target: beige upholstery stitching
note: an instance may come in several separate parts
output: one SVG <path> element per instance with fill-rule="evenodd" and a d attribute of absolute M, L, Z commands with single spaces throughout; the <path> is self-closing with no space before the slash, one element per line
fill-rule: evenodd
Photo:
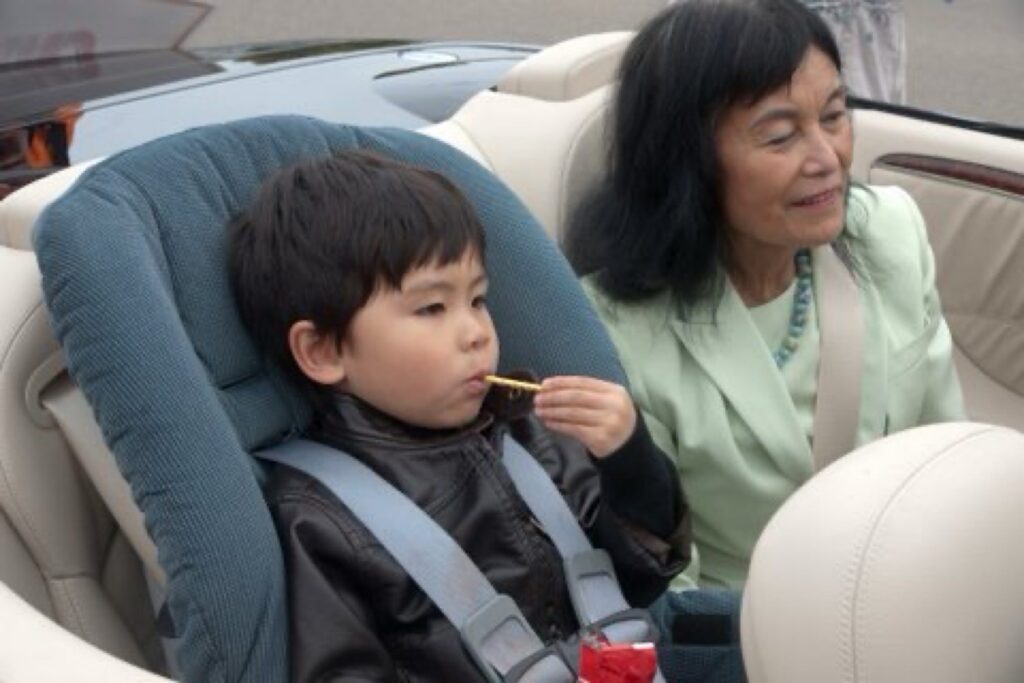
<path fill-rule="evenodd" d="M 562 92 L 568 92 L 568 82 L 576 79 L 581 72 L 610 53 L 617 52 L 623 52 L 624 48 L 620 43 L 613 45 L 608 45 L 591 53 L 585 58 L 577 62 L 574 66 L 564 73 L 562 84 Z M 615 69 L 617 74 L 618 68 Z"/>
<path fill-rule="evenodd" d="M 855 583 L 851 592 L 852 612 L 850 616 L 850 660 L 850 683 L 855 683 L 860 680 L 857 664 L 858 634 L 861 630 L 860 600 L 861 590 L 871 578 L 870 571 L 876 557 L 873 546 L 873 540 L 887 518 L 889 512 L 906 491 L 914 485 L 924 473 L 946 458 L 962 443 L 987 435 L 988 429 L 967 434 L 947 444 L 937 453 L 920 464 L 900 485 L 889 497 L 884 506 L 870 521 L 870 529 L 868 534 L 864 536 L 854 556 L 856 563 L 854 574 Z"/>
<path fill-rule="evenodd" d="M 87 633 L 83 619 L 78 605 L 67 586 L 65 579 L 61 578 L 48 577 L 49 582 L 52 586 L 52 591 L 63 595 L 63 603 L 67 605 L 70 609 L 71 615 L 74 619 L 77 633 L 85 635 Z M 57 600 L 53 600 L 55 606 L 61 604 Z M 63 609 L 58 612 L 63 612 Z"/>
<path fill-rule="evenodd" d="M 113 556 L 114 545 L 120 532 L 120 529 L 116 521 L 111 526 L 106 538 L 103 542 L 103 546 L 99 554 L 100 562 L 97 579 L 101 586 L 104 584 L 102 579 L 106 574 Z M 105 502 L 101 499 L 99 503 L 105 507 Z"/>
<path fill-rule="evenodd" d="M 26 327 L 32 320 L 33 316 L 44 307 L 41 301 L 29 310 L 26 316 L 18 326 L 11 338 L 10 342 L 4 350 L 3 354 L 0 358 L 0 371 L 2 371 L 13 347 Z"/>
<path fill-rule="evenodd" d="M 98 581 L 98 578 L 95 573 L 89 570 L 80 570 L 82 571 L 63 573 L 49 572 L 45 575 L 48 580 L 59 581 L 63 581 L 81 579 L 88 579 Z"/>
<path fill-rule="evenodd" d="M 447 120 L 449 122 L 457 126 L 459 130 L 463 132 L 469 140 L 473 143 L 475 152 L 487 162 L 488 170 L 495 168 L 494 161 L 487 153 L 484 147 L 480 144 L 479 140 L 470 133 L 468 129 L 464 126 L 454 117 Z M 493 174 L 493 170 L 489 172 Z M 459 116 L 457 112 L 456 117 Z"/>
<path fill-rule="evenodd" d="M 40 567 L 48 567 L 53 561 L 48 549 L 28 515 L 26 515 L 20 503 L 17 488 L 12 486 L 12 477 L 5 460 L 0 457 L 0 475 L 2 475 L 4 487 L 9 491 L 9 497 L 12 508 L 5 511 L 10 519 L 26 529 L 30 537 L 28 547 Z M 38 315 L 45 315 L 45 310 L 41 301 L 33 307 L 18 326 L 0 360 L 0 372 L 2 372 L 11 352 L 12 348 L 16 345 L 33 318 Z"/>

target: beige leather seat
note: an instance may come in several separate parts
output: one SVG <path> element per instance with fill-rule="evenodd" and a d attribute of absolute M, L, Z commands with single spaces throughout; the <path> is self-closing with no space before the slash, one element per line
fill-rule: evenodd
<path fill-rule="evenodd" d="M 932 426 L 904 432 L 860 449 L 827 468 L 791 497 L 772 519 L 756 546 L 742 611 L 742 646 L 750 683 L 810 683 L 839 682 L 1018 683 L 1024 680 L 1024 583 L 1024 435 L 1006 428 L 964 423 Z"/>
<path fill-rule="evenodd" d="M 499 92 L 551 101 L 565 101 L 577 98 L 615 81 L 622 56 L 635 33 L 628 31 L 617 31 L 576 37 L 549 47 L 516 64 L 502 78 L 495 89 Z"/>
<path fill-rule="evenodd" d="M 0 204 L 0 246 L 21 250 L 30 251 L 32 247 L 31 240 L 32 228 L 38 216 L 47 205 L 62 194 L 82 172 L 100 160 L 98 159 L 68 168 L 22 188 L 5 198 Z"/>
<path fill-rule="evenodd" d="M 632 34 L 626 31 L 581 37 L 561 43 L 528 58 L 513 68 L 498 86 L 498 92 L 485 91 L 471 98 L 451 119 L 422 131 L 457 147 L 497 175 L 520 197 L 554 239 L 560 239 L 566 222 L 586 191 L 597 182 L 604 166 L 604 129 L 610 92 L 618 64 Z"/>
<path fill-rule="evenodd" d="M 68 380 L 42 301 L 39 270 L 30 247 L 31 226 L 41 208 L 64 190 L 82 169 L 75 168 L 29 186 L 0 203 L 0 389 L 0 581 L 32 607 L 95 646 L 139 667 L 163 669 L 163 652 L 156 632 L 147 586 L 138 556 L 103 499 L 131 498 L 121 477 L 109 477 L 104 498 L 75 458 L 75 450 L 94 460 L 112 462 L 88 409 Z M 42 405 L 55 400 L 62 406 L 62 417 L 86 425 L 68 438 L 58 427 L 54 415 Z M 140 514 L 123 526 L 137 533 L 142 529 Z M 0 647 L 13 647 L 10 640 Z"/>
<path fill-rule="evenodd" d="M 169 680 L 132 665 L 78 639 L 36 610 L 5 585 L 0 585 L 0 615 L 3 615 L 4 635 L 0 648 L 0 680 L 10 683 L 53 681 L 72 681 L 79 683 L 165 683 Z"/>

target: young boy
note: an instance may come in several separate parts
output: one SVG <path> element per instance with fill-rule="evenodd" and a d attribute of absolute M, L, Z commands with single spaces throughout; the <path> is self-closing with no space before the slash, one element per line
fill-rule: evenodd
<path fill-rule="evenodd" d="M 246 214 L 233 224 L 230 237 L 230 275 L 240 310 L 253 339 L 304 388 L 316 407 L 308 437 L 350 452 L 410 498 L 460 545 L 498 591 L 511 596 L 540 638 L 550 643 L 578 631 L 557 550 L 519 496 L 500 460 L 502 439 L 508 432 L 536 458 L 559 487 L 593 545 L 609 551 L 627 599 L 636 606 L 651 603 L 685 564 L 689 543 L 684 503 L 674 469 L 645 432 L 627 392 L 618 385 L 586 377 L 548 377 L 535 400 L 484 382 L 497 367 L 498 341 L 487 308 L 483 229 L 469 204 L 449 181 L 437 173 L 354 151 L 280 170 L 262 186 Z M 292 468 L 278 467 L 267 493 L 284 549 L 289 589 L 291 669 L 293 680 L 357 680 L 473 681 L 483 678 L 462 645 L 459 632 L 356 518 L 322 485 Z"/>

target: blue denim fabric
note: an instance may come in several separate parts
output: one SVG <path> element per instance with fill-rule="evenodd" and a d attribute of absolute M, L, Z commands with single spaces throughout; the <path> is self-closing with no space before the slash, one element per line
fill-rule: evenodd
<path fill-rule="evenodd" d="M 663 638 L 658 645 L 659 666 L 668 683 L 744 683 L 746 679 L 740 646 L 739 627 L 741 593 L 727 590 L 698 589 L 685 591 L 667 591 L 648 608 Z"/>

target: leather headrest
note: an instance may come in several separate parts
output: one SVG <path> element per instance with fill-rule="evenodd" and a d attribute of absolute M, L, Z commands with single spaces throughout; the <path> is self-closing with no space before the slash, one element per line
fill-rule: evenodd
<path fill-rule="evenodd" d="M 751 683 L 814 683 L 840 681 L 959 683 L 969 680 L 1012 683 L 1024 680 L 1024 659 L 1019 648 L 1024 639 L 1024 494 L 1024 435 L 1011 429 L 980 424 L 956 423 L 917 428 L 870 444 L 835 462 L 798 491 L 774 516 L 755 548 L 742 611 L 743 653 Z"/>
<path fill-rule="evenodd" d="M 552 101 L 561 101 L 575 99 L 615 80 L 621 58 L 634 34 L 630 30 L 595 34 L 570 39 L 547 48 L 520 62 L 506 73 L 497 86 L 497 91 Z"/>
<path fill-rule="evenodd" d="M 101 159 L 96 159 L 67 168 L 21 188 L 0 202 L 0 245 L 22 250 L 31 250 L 32 229 L 43 209 L 64 193 L 85 170 Z"/>

